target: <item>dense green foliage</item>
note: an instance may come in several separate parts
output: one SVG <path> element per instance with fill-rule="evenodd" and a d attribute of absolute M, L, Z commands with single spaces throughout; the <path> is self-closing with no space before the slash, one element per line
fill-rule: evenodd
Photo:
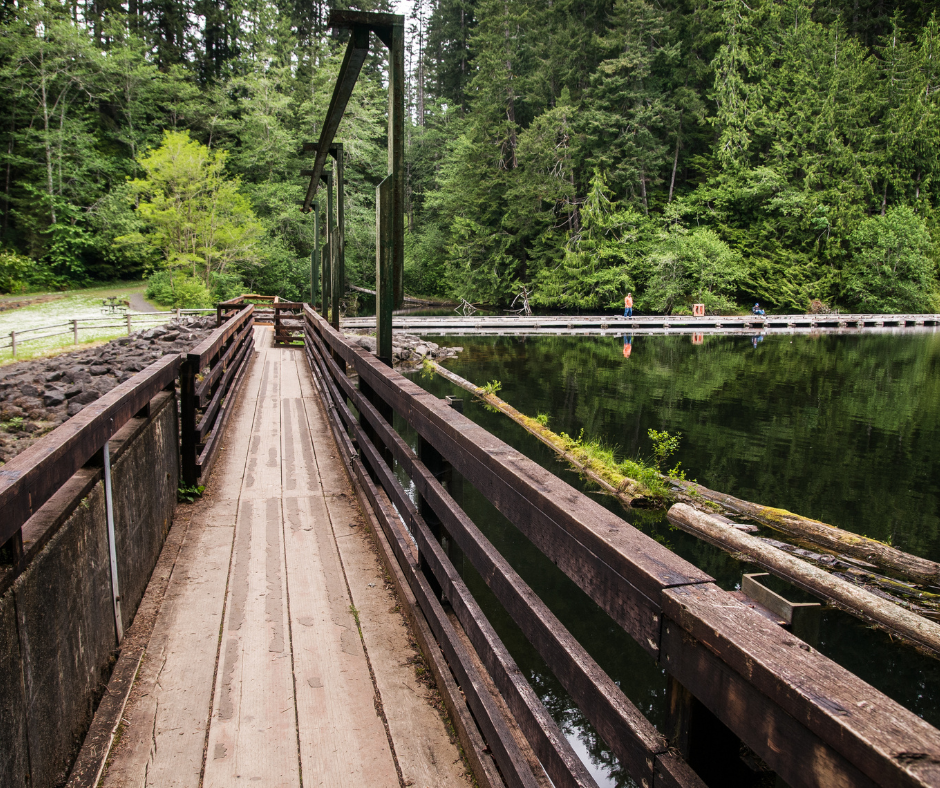
<path fill-rule="evenodd" d="M 615 308 L 631 290 L 640 311 L 683 311 L 699 301 L 710 311 L 726 311 L 756 300 L 776 309 L 804 310 L 814 298 L 841 309 L 940 311 L 937 243 L 940 177 L 940 23 L 924 0 L 556 0 L 414 0 L 408 27 L 407 230 L 405 283 L 410 292 L 505 304 L 526 285 L 537 305 L 583 309 Z M 205 0 L 128 0 L 127 4 L 25 0 L 0 9 L 0 82 L 9 108 L 0 127 L 3 171 L 0 291 L 171 272 L 154 286 L 175 303 L 178 279 L 191 300 L 210 300 L 231 287 L 305 298 L 313 220 L 297 210 L 303 193 L 301 143 L 317 138 L 346 41 L 325 28 L 327 11 L 346 0 L 282 3 Z M 346 143 L 347 265 L 351 283 L 374 283 L 374 188 L 386 172 L 386 49 L 375 45 L 336 138 Z M 365 0 L 362 10 L 390 10 L 389 0 Z"/>
<path fill-rule="evenodd" d="M 804 310 L 814 298 L 845 309 L 886 310 L 938 310 L 936 208 L 940 194 L 940 28 L 931 3 L 864 0 L 668 0 L 656 3 L 646 0 L 438 0 L 430 14 L 426 72 L 424 125 L 412 147 L 415 238 L 410 248 L 414 279 L 470 300 L 507 302 L 524 284 L 534 288 L 536 304 L 594 309 L 617 306 L 631 289 L 641 311 L 676 311 L 702 301 L 711 312 L 758 300 L 778 309 Z"/>
<path fill-rule="evenodd" d="M 0 125 L 3 192 L 0 196 L 0 292 L 28 287 L 59 287 L 166 272 L 151 284 L 152 295 L 168 305 L 198 305 L 236 288 L 306 299 L 313 220 L 298 210 L 306 185 L 298 171 L 308 165 L 300 156 L 301 143 L 316 138 L 315 125 L 324 116 L 346 42 L 324 30 L 328 4 L 318 1 L 287 7 L 271 3 L 164 0 L 63 4 L 40 0 L 24 0 L 0 9 L 0 84 L 7 109 Z M 368 62 L 339 135 L 346 141 L 348 264 L 354 281 L 371 278 L 374 258 L 374 188 L 385 172 L 383 62 L 378 55 Z M 382 1 L 366 5 L 385 10 Z"/>

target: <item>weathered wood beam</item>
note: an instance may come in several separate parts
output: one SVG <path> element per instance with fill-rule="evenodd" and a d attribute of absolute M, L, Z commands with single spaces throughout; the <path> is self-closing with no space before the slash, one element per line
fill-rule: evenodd
<path fill-rule="evenodd" d="M 344 114 L 348 102 L 369 49 L 369 28 L 361 25 L 353 26 L 349 43 L 347 47 L 317 146 L 316 156 L 310 180 L 302 209 L 305 213 L 311 210 L 311 203 L 316 193 L 329 150 Z"/>

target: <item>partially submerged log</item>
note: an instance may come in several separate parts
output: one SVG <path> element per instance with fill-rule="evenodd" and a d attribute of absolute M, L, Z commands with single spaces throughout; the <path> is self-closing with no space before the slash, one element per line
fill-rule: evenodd
<path fill-rule="evenodd" d="M 475 395 L 492 407 L 506 415 L 552 449 L 581 473 L 609 493 L 615 496 L 628 505 L 642 506 L 646 499 L 641 485 L 634 480 L 624 477 L 608 479 L 593 468 L 581 461 L 565 448 L 565 442 L 561 437 L 533 419 L 526 416 L 502 399 L 432 361 L 425 362 L 438 374 L 455 385 Z"/>
<path fill-rule="evenodd" d="M 668 510 L 667 517 L 671 523 L 726 551 L 743 555 L 746 560 L 763 568 L 775 575 L 849 613 L 917 646 L 935 658 L 940 658 L 940 625 L 878 596 L 860 587 L 767 544 L 763 540 L 741 532 L 714 516 L 700 511 L 685 503 L 677 503 Z"/>
<path fill-rule="evenodd" d="M 820 521 L 804 517 L 785 510 L 763 506 L 712 490 L 695 483 L 678 480 L 672 480 L 684 494 L 680 499 L 693 505 L 702 499 L 719 504 L 728 511 L 749 517 L 767 526 L 802 541 L 839 553 L 843 553 L 897 573 L 920 583 L 931 585 L 940 585 L 940 564 L 904 552 L 878 541 L 852 533 Z"/>

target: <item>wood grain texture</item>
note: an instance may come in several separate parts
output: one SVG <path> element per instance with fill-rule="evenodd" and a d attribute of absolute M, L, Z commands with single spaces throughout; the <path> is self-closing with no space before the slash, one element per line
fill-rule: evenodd
<path fill-rule="evenodd" d="M 791 784 L 924 786 L 940 784 L 940 731 L 715 586 L 710 584 L 664 591 L 664 662 L 672 674 L 757 752 Z M 744 716 L 745 705 L 759 702 L 765 706 L 759 715 L 754 707 Z M 816 768 L 821 782 L 812 783 L 809 777 Z M 735 706 L 735 695 L 752 698 Z M 721 697 L 715 697 L 722 685 L 726 689 Z"/>

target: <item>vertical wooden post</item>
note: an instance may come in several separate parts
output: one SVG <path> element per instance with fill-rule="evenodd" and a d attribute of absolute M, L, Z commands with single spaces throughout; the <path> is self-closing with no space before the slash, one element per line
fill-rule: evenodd
<path fill-rule="evenodd" d="M 331 325 L 338 330 L 340 321 L 340 303 L 345 293 L 345 228 L 344 205 L 344 159 L 342 143 L 335 143 L 331 148 L 330 152 L 335 158 L 333 179 L 335 183 L 336 193 L 336 228 L 333 236 L 334 240 L 333 244 L 332 301 Z"/>
<path fill-rule="evenodd" d="M 17 349 L 16 340 L 16 332 L 11 330 L 11 340 L 12 358 L 16 360 L 16 353 Z"/>
<path fill-rule="evenodd" d="M 317 201 L 312 204 L 313 211 L 314 229 L 314 247 L 311 253 L 311 280 L 310 303 L 311 308 L 315 310 L 318 294 L 319 296 L 319 276 L 320 254 L 319 231 L 319 205 Z"/>
<path fill-rule="evenodd" d="M 394 300 L 394 307 L 399 309 L 403 302 L 404 210 L 404 121 L 405 113 L 404 22 L 402 17 L 402 21 L 392 26 L 391 42 L 389 46 L 389 117 L 388 140 L 388 161 L 389 173 L 395 177 L 391 209 L 391 235 Z"/>
<path fill-rule="evenodd" d="M 128 336 L 130 336 L 132 332 L 132 316 L 129 314 L 127 314 L 126 317 L 127 326 L 127 330 Z"/>
<path fill-rule="evenodd" d="M 184 483 L 191 486 L 196 484 L 198 479 L 197 472 L 196 413 L 195 390 L 195 366 L 190 357 L 186 357 L 180 368 L 180 408 L 181 422 L 180 426 L 181 440 L 181 473 Z"/>
<path fill-rule="evenodd" d="M 376 196 L 376 295 L 377 357 L 387 365 L 392 367 L 392 316 L 394 300 L 394 287 L 392 233 L 391 223 L 393 219 L 392 205 L 395 176 L 390 174 L 378 186 Z"/>
<path fill-rule="evenodd" d="M 73 344 L 77 345 L 79 340 L 78 339 L 78 322 L 77 318 L 72 320 L 73 328 Z"/>
<path fill-rule="evenodd" d="M 333 214 L 333 194 L 332 190 L 333 178 L 332 172 L 327 172 L 325 178 L 327 189 L 325 232 L 326 243 L 322 257 L 322 265 L 323 315 L 324 319 L 329 320 L 330 316 L 330 309 L 333 253 L 332 246 Z"/>
<path fill-rule="evenodd" d="M 753 774 L 741 758 L 741 740 L 671 675 L 667 673 L 666 711 L 665 732 L 669 744 L 679 752 L 691 767 L 707 785 L 721 785 L 730 788 L 745 788 L 753 783 Z"/>
<path fill-rule="evenodd" d="M 419 436 L 418 447 L 418 457 L 439 482 L 443 482 L 448 474 L 448 465 L 439 452 L 428 442 L 423 438 Z M 436 541 L 441 542 L 444 533 L 441 521 L 430 505 L 426 501 L 423 496 L 419 496 L 418 505 L 419 512 L 422 518 L 428 526 Z M 440 585 L 426 561 L 424 554 L 419 552 L 419 566 L 438 599 L 442 599 L 442 590 Z"/>

